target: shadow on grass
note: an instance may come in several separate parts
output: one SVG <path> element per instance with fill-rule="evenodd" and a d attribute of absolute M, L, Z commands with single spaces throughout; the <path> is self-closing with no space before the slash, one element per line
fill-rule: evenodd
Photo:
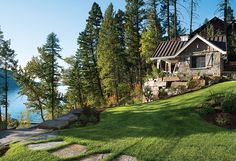
<path fill-rule="evenodd" d="M 128 111 L 125 107 L 110 110 L 102 115 L 102 121 L 96 125 L 92 125 L 88 127 L 71 129 L 65 130 L 60 133 L 60 135 L 70 137 L 74 137 L 82 139 L 95 140 L 104 141 L 114 139 L 120 139 L 130 137 L 140 138 L 141 137 L 156 137 L 169 138 L 173 137 L 175 138 L 182 137 L 194 134 L 207 133 L 216 133 L 220 132 L 229 131 L 209 124 L 202 120 L 200 116 L 195 112 L 194 107 L 204 101 L 205 97 L 199 96 L 187 96 L 182 98 L 184 99 L 178 101 L 178 97 L 165 100 L 159 102 L 155 102 L 148 104 L 130 106 Z"/>

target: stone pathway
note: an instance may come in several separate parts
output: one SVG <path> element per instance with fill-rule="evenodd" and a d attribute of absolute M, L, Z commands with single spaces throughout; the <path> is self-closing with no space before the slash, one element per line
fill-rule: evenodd
<path fill-rule="evenodd" d="M 112 160 L 115 161 L 136 161 L 138 160 L 134 157 L 126 155 L 122 155 L 117 158 Z"/>
<path fill-rule="evenodd" d="M 67 146 L 59 149 L 53 152 L 52 151 L 52 155 L 53 155 L 60 158 L 65 158 L 76 157 L 85 152 L 87 151 L 85 150 L 87 150 L 85 146 L 78 144 L 74 144 Z"/>
<path fill-rule="evenodd" d="M 31 150 L 48 150 L 52 148 L 55 148 L 62 145 L 64 145 L 67 143 L 64 141 L 54 141 L 50 142 L 40 143 L 34 144 L 30 144 L 26 146 Z"/>
<path fill-rule="evenodd" d="M 29 138 L 24 140 L 20 141 L 20 143 L 28 143 L 34 141 L 46 140 L 50 138 L 58 136 L 57 135 L 57 133 L 55 132 L 48 132 L 50 133 L 46 133 L 32 137 Z"/>
<path fill-rule="evenodd" d="M 49 132 L 50 132 L 50 130 L 38 129 L 22 129 L 20 130 L 9 130 L 1 131 L 0 134 L 0 143 L 5 145 L 8 144 L 18 141 L 24 140 L 37 135 L 43 134 Z"/>
<path fill-rule="evenodd" d="M 90 156 L 83 158 L 85 159 L 80 159 L 76 161 L 100 161 L 109 155 L 110 154 L 95 154 Z"/>

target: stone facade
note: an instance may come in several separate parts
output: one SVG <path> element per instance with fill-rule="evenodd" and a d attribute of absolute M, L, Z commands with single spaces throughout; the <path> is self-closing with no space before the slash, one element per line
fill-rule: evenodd
<path fill-rule="evenodd" d="M 223 65 L 222 54 L 211 47 L 202 41 L 198 39 L 195 41 L 181 53 L 182 54 L 178 56 L 179 60 L 179 67 L 178 72 L 192 75 L 207 75 L 220 76 L 223 70 Z M 192 57 L 195 56 L 204 56 L 206 57 L 205 62 L 206 63 L 205 67 L 199 68 L 192 68 Z"/>

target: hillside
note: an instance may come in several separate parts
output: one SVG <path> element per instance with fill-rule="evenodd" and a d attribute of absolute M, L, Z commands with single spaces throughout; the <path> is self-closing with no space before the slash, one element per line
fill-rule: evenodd
<path fill-rule="evenodd" d="M 138 104 L 129 106 L 114 108 L 110 109 L 103 113 L 101 123 L 94 125 L 90 125 L 87 127 L 74 128 L 65 130 L 59 132 L 59 139 L 63 139 L 69 143 L 73 143 L 77 142 L 87 146 L 88 150 L 83 156 L 90 155 L 96 153 L 109 153 L 108 161 L 115 157 L 121 154 L 125 154 L 133 156 L 142 161 L 159 160 L 176 160 L 180 161 L 187 160 L 198 161 L 207 160 L 236 160 L 236 135 L 235 130 L 227 130 L 207 123 L 195 112 L 195 108 L 205 100 L 209 94 L 209 91 L 213 91 L 218 92 L 230 90 L 236 88 L 236 82 L 225 82 L 199 91 L 168 99 L 145 104 Z M 33 161 L 39 158 L 43 160 L 60 160 L 45 151 L 30 151 L 23 145 L 16 144 L 11 146 L 11 148 L 1 160 L 24 160 Z"/>

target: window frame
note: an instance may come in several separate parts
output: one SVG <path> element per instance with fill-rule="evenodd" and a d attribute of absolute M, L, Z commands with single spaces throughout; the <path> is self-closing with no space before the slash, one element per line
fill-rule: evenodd
<path fill-rule="evenodd" d="M 203 55 L 192 55 L 191 58 L 191 69 L 200 69 L 208 67 L 206 65 L 206 55 L 205 54 Z M 196 61 L 195 62 L 195 63 L 192 62 Z M 201 60 L 198 59 L 203 59 Z"/>

